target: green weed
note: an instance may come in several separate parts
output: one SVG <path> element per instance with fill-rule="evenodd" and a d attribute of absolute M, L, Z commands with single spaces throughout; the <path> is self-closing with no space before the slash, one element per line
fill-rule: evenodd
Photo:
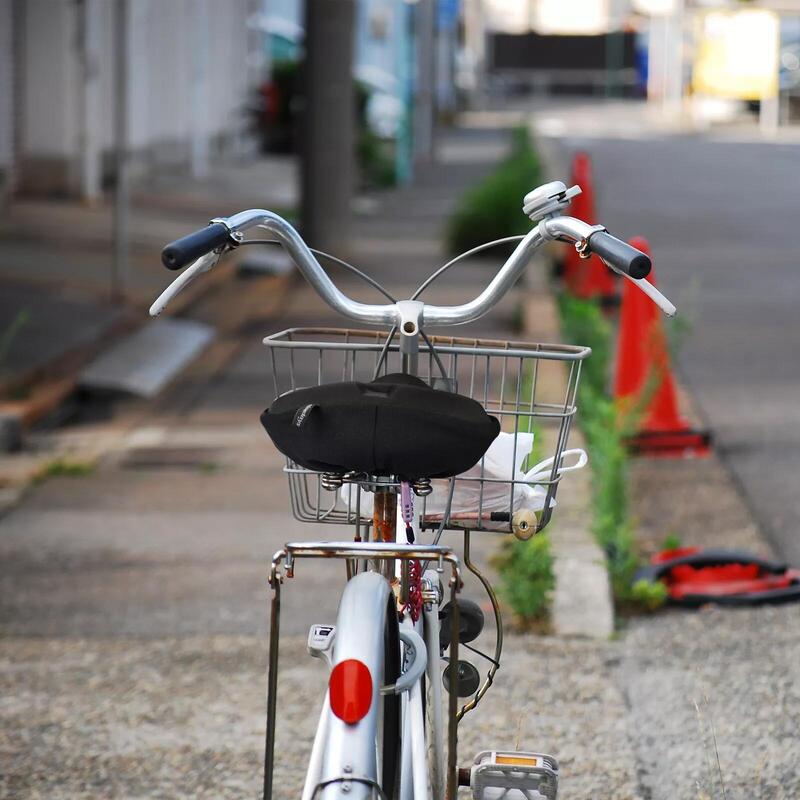
<path fill-rule="evenodd" d="M 93 462 L 72 460 L 67 458 L 60 457 L 48 462 L 38 469 L 33 477 L 34 483 L 40 483 L 50 478 L 63 476 L 72 477 L 83 477 L 89 475 L 94 471 L 95 465 Z"/>
<path fill-rule="evenodd" d="M 634 582 L 631 588 L 630 598 L 636 605 L 649 611 L 654 611 L 663 606 L 667 599 L 668 594 L 666 585 L 660 581 L 650 581 L 646 579 L 641 579 Z"/>
<path fill-rule="evenodd" d="M 550 539 L 546 534 L 539 534 L 526 541 L 510 539 L 505 542 L 500 555 L 495 560 L 495 565 L 501 573 L 500 590 L 501 597 L 510 605 L 519 623 L 524 627 L 540 626 L 548 619 L 552 594 L 555 584 Z"/>
<path fill-rule="evenodd" d="M 589 453 L 594 520 L 592 528 L 594 536 L 605 552 L 614 595 L 618 602 L 651 611 L 661 606 L 666 598 L 666 590 L 663 586 L 640 581 L 634 584 L 634 576 L 639 564 L 635 535 L 629 518 L 628 501 L 628 454 L 625 442 L 627 436 L 632 433 L 643 408 L 657 387 L 658 380 L 649 380 L 638 401 L 622 415 L 608 393 L 607 382 L 610 372 L 613 341 L 612 329 L 596 303 L 562 295 L 558 302 L 564 336 L 569 342 L 591 346 L 593 355 L 583 364 L 581 382 L 578 392 L 578 419 L 583 429 Z"/>
<path fill-rule="evenodd" d="M 445 237 L 448 250 L 455 255 L 491 240 L 510 236 L 526 234 L 531 228 L 531 224 L 522 211 L 523 197 L 541 182 L 542 172 L 540 162 L 532 144 L 529 132 L 525 127 L 518 127 L 513 133 L 511 150 L 508 156 L 492 173 L 465 195 L 448 223 Z"/>

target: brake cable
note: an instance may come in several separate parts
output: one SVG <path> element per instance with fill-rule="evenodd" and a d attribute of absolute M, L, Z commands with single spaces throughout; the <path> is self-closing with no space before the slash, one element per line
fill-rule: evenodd
<path fill-rule="evenodd" d="M 415 301 L 428 286 L 450 268 L 461 261 L 473 255 L 501 244 L 513 242 L 518 242 L 524 239 L 525 235 L 514 235 L 484 243 L 462 253 L 452 259 L 439 268 L 433 273 L 416 289 L 411 298 Z"/>
<path fill-rule="evenodd" d="M 329 260 L 335 263 L 349 271 L 366 282 L 378 291 L 392 303 L 396 304 L 397 300 L 376 280 L 353 265 L 329 253 L 309 247 L 309 250 L 314 254 Z M 282 244 L 279 240 L 251 239 L 240 242 L 238 246 L 251 245 Z"/>
<path fill-rule="evenodd" d="M 308 247 L 311 252 L 340 266 L 363 280 L 379 292 L 395 305 L 398 301 L 376 280 L 358 268 L 346 261 L 324 251 Z M 379 372 L 385 360 L 388 349 L 397 331 L 397 326 L 393 326 L 381 351 L 373 376 L 373 380 L 378 377 Z M 421 335 L 428 347 L 444 379 L 448 378 L 447 372 L 431 341 L 424 332 L 420 330 Z M 278 240 L 251 239 L 240 242 L 238 246 L 251 245 L 281 244 Z"/>

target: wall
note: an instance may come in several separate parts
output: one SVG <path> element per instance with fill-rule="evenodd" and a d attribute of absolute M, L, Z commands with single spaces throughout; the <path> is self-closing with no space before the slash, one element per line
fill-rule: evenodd
<path fill-rule="evenodd" d="M 247 17 L 261 5 L 255 0 L 227 0 L 219 4 L 211 0 L 128 0 L 129 70 L 129 142 L 137 172 L 145 173 L 166 167 L 189 168 L 201 175 L 210 155 L 233 148 L 247 125 L 244 110 L 257 77 L 249 66 L 249 52 L 258 42 L 247 29 Z M 73 0 L 26 0 L 23 26 L 25 71 L 21 151 L 21 189 L 34 193 L 64 193 L 94 196 L 109 175 L 114 137 L 116 3 L 112 0 L 83 0 L 83 6 Z M 0 59 L 6 58 L 7 45 L 0 39 Z"/>
<path fill-rule="evenodd" d="M 14 81 L 14 65 L 12 41 L 12 0 L 0 0 L 0 206 L 8 190 L 13 164 L 13 137 L 14 115 L 13 101 Z"/>

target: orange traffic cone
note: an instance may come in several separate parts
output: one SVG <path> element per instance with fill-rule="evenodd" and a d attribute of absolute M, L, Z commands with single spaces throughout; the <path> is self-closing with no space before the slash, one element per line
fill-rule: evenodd
<path fill-rule="evenodd" d="M 673 457 L 689 455 L 700 456 L 708 454 L 711 439 L 709 431 L 696 431 L 680 414 L 665 333 L 657 307 L 631 281 L 625 280 L 622 297 L 614 387 L 614 396 L 623 413 L 641 412 L 641 422 L 637 433 L 629 438 L 628 445 L 636 452 Z M 629 244 L 650 255 L 648 240 L 636 236 Z M 652 270 L 648 279 L 656 286 L 655 274 Z M 644 408 L 637 408 L 638 403 L 644 403 Z"/>
<path fill-rule="evenodd" d="M 600 258 L 593 255 L 587 259 L 582 259 L 573 246 L 568 245 L 564 261 L 564 280 L 569 291 L 575 296 L 583 299 L 598 298 L 602 301 L 613 303 L 617 297 L 615 277 L 611 270 L 607 268 Z M 573 159 L 571 178 L 571 185 L 579 184 L 583 192 L 572 200 L 570 214 L 590 224 L 596 224 L 593 180 L 589 155 L 584 152 L 577 152 Z"/>

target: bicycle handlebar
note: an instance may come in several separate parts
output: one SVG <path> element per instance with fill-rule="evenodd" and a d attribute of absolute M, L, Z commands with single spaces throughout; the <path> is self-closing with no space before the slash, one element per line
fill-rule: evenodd
<path fill-rule="evenodd" d="M 643 279 L 650 273 L 652 266 L 649 256 L 633 247 L 629 244 L 614 237 L 606 231 L 598 230 L 587 239 L 588 249 L 632 278 L 637 279 Z"/>
<path fill-rule="evenodd" d="M 470 302 L 455 306 L 428 305 L 417 301 L 402 301 L 396 304 L 365 304 L 349 298 L 337 288 L 293 226 L 275 213 L 260 208 L 240 212 L 230 217 L 214 219 L 208 227 L 173 242 L 163 250 L 162 259 L 168 268 L 176 270 L 192 259 L 217 250 L 226 245 L 234 247 L 241 241 L 243 233 L 254 226 L 265 229 L 284 247 L 306 279 L 328 305 L 343 315 L 363 323 L 378 325 L 398 325 L 407 335 L 415 335 L 423 325 L 456 325 L 474 321 L 488 312 L 513 285 L 527 265 L 532 255 L 545 241 L 554 239 L 584 243 L 585 250 L 597 252 L 612 268 L 635 282 L 671 317 L 676 309 L 655 287 L 641 279 L 650 271 L 650 260 L 646 255 L 608 234 L 604 229 L 571 217 L 560 216 L 545 218 L 527 234 L 481 294 Z M 161 309 L 171 296 L 168 289 L 162 296 Z"/>
<path fill-rule="evenodd" d="M 212 221 L 208 226 L 181 238 L 165 246 L 162 251 L 162 262 L 167 269 L 177 270 L 213 251 L 230 243 L 230 232 L 227 226 L 221 221 Z"/>

